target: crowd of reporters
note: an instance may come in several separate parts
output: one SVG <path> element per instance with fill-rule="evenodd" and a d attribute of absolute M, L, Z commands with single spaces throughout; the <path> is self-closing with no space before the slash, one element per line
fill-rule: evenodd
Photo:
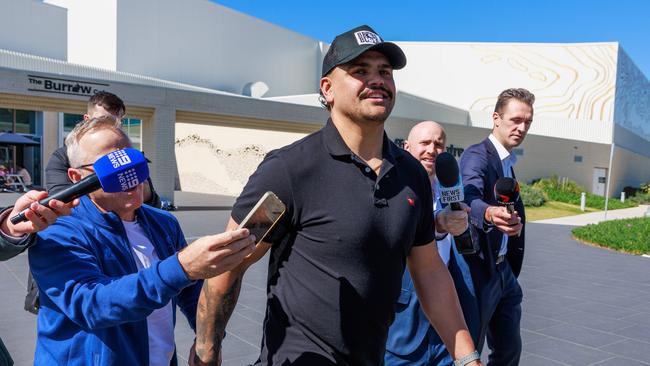
<path fill-rule="evenodd" d="M 419 122 L 411 130 L 402 151 L 386 138 L 383 126 L 393 107 L 396 90 L 391 72 L 406 66 L 406 57 L 396 44 L 384 41 L 370 27 L 362 26 L 337 36 L 324 60 L 320 92 L 331 117 L 322 131 L 268 155 L 250 179 L 236 203 L 225 233 L 202 237 L 188 245 L 176 217 L 164 211 L 147 171 L 132 177 L 134 184 L 122 190 L 97 189 L 63 199 L 43 200 L 100 173 L 96 163 L 117 151 L 129 161 L 142 159 L 119 124 L 127 109 L 120 98 L 106 91 L 95 94 L 88 103 L 87 113 L 49 160 L 46 171 L 47 192 L 29 191 L 0 213 L 0 260 L 6 260 L 29 248 L 29 262 L 35 283 L 29 298 L 39 316 L 34 364 L 116 364 L 164 365 L 177 364 L 174 330 L 177 306 L 198 335 L 189 355 L 190 364 L 219 364 L 226 323 L 236 303 L 242 277 L 247 268 L 271 249 L 269 296 L 262 351 L 256 364 L 309 365 L 481 365 L 478 352 L 487 338 L 490 365 L 517 365 L 521 351 L 520 323 L 522 293 L 517 280 L 523 256 L 525 216 L 522 203 L 514 198 L 504 206 L 493 186 L 502 178 L 514 179 L 515 156 L 511 150 L 523 142 L 532 121 L 534 95 L 523 89 L 508 89 L 499 94 L 493 115 L 493 131 L 485 140 L 467 148 L 450 179 L 440 172 L 447 137 L 443 127 L 432 121 Z M 287 212 L 269 237 L 256 246 L 256 238 L 237 225 L 263 192 L 273 189 L 287 205 Z M 362 204 L 356 218 L 335 210 L 364 195 L 354 183 L 371 182 L 373 200 Z M 342 188 L 355 195 L 348 200 L 325 194 Z M 389 228 L 377 229 L 379 219 Z M 10 219 L 22 214 L 24 221 Z"/>

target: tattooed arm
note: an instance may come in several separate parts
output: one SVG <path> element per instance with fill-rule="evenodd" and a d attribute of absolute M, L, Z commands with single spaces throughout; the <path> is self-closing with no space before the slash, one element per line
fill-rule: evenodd
<path fill-rule="evenodd" d="M 240 290 L 242 279 L 246 269 L 262 257 L 271 246 L 261 242 L 252 254 L 246 258 L 242 264 L 232 270 L 205 281 L 200 296 L 197 310 L 195 354 L 193 358 L 194 365 L 219 365 L 221 361 L 221 344 L 224 336 L 227 323 L 235 308 Z M 231 217 L 225 231 L 235 230 L 238 224 Z"/>

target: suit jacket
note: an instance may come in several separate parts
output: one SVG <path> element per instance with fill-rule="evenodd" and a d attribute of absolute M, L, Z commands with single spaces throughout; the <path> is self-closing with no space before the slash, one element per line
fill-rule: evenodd
<path fill-rule="evenodd" d="M 424 343 L 437 337 L 439 344 L 443 344 L 439 337 L 421 308 L 409 270 L 406 268 L 403 275 L 400 294 L 397 301 L 395 318 L 389 329 L 386 345 L 386 349 L 392 353 L 404 356 L 412 354 Z M 451 250 L 448 268 L 456 289 L 466 323 L 472 335 L 474 342 L 478 343 L 478 306 L 476 300 L 476 296 L 469 269 L 463 258 L 456 249 L 451 237 Z M 437 198 L 436 212 L 444 207 Z"/>
<path fill-rule="evenodd" d="M 493 229 L 486 233 L 484 220 L 485 210 L 490 205 L 497 205 L 494 194 L 494 185 L 498 179 L 504 177 L 502 165 L 497 151 L 490 140 L 486 138 L 481 143 L 473 145 L 466 149 L 461 157 L 460 165 L 464 187 L 465 202 L 471 207 L 470 220 L 470 227 L 473 240 L 477 240 L 483 254 L 483 261 L 479 258 L 473 258 L 467 262 L 476 263 L 482 262 L 490 274 L 495 272 L 495 264 L 502 241 L 503 233 L 497 229 Z M 525 213 L 523 203 L 521 199 L 516 202 L 515 207 L 524 225 L 520 236 L 511 236 L 508 240 L 508 249 L 506 257 L 515 276 L 519 275 L 523 263 L 525 235 Z"/>

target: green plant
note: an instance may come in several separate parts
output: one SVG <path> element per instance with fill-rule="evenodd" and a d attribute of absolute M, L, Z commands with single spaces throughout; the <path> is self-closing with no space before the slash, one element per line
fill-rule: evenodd
<path fill-rule="evenodd" d="M 555 175 L 550 178 L 541 179 L 532 186 L 543 191 L 548 201 L 556 201 L 568 203 L 575 205 L 580 205 L 581 201 L 581 193 L 586 191 L 586 200 L 585 205 L 588 207 L 603 210 L 605 205 L 605 198 L 601 196 L 589 193 L 582 187 L 573 181 L 565 179 L 560 179 Z M 634 207 L 639 204 L 630 200 L 622 202 L 616 199 L 609 199 L 608 204 L 608 209 L 616 209 Z"/>
<path fill-rule="evenodd" d="M 640 185 L 640 188 L 642 192 L 646 194 L 650 194 L 650 181 L 649 181 Z"/>
<path fill-rule="evenodd" d="M 578 239 L 587 242 L 614 249 L 636 254 L 650 254 L 650 217 L 645 217 L 641 218 L 637 218 L 607 221 L 596 224 L 592 224 L 577 228 L 572 230 L 573 235 Z"/>
<path fill-rule="evenodd" d="M 633 202 L 637 204 L 650 204 L 650 193 L 645 193 L 637 192 L 636 194 L 630 197 L 629 196 L 629 201 Z"/>
<path fill-rule="evenodd" d="M 520 195 L 523 202 L 525 206 L 530 207 L 540 207 L 547 201 L 542 190 L 533 186 L 525 184 L 520 184 Z"/>

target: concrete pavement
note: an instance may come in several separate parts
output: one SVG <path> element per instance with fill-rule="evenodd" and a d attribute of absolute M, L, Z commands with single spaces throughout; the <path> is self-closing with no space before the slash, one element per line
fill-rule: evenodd
<path fill-rule="evenodd" d="M 646 352 L 650 347 L 650 259 L 582 245 L 571 239 L 570 232 L 572 225 L 529 223 L 527 230 L 527 250 L 520 280 L 524 293 L 522 325 L 523 351 L 521 365 L 601 365 L 649 365 Z M 245 365 L 254 362 L 259 353 L 266 298 L 267 257 L 250 268 L 245 276 L 239 301 L 227 329 L 228 335 L 224 341 L 223 366 Z M 18 366 L 31 364 L 34 350 L 36 317 L 22 310 L 27 274 L 27 255 L 23 254 L 11 260 L 0 264 L 0 307 L 0 333 Z M 228 211 L 180 211 L 174 213 L 180 221 L 186 236 L 192 238 L 220 231 L 224 227 L 229 215 Z M 181 364 L 185 363 L 194 335 L 179 311 L 176 329 L 177 350 Z"/>

